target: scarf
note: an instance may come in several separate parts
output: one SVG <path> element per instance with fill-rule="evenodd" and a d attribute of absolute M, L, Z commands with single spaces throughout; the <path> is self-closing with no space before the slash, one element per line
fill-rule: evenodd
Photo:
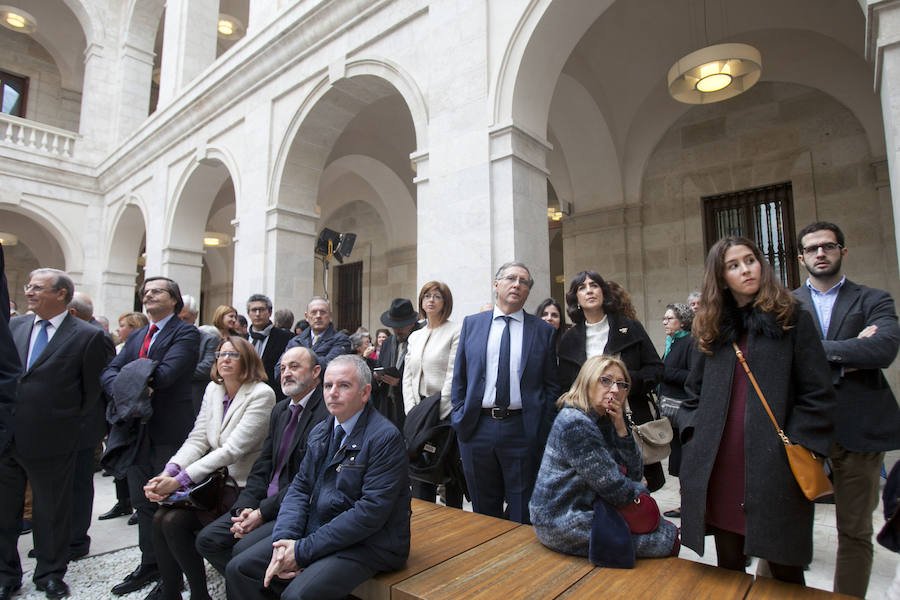
<path fill-rule="evenodd" d="M 682 330 L 678 330 L 672 335 L 666 337 L 666 344 L 663 359 L 664 361 L 670 351 L 671 347 L 675 340 L 686 336 L 691 335 L 689 331 Z"/>

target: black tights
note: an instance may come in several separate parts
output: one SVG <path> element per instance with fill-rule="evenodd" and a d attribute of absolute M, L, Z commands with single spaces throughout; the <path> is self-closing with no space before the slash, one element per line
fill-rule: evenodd
<path fill-rule="evenodd" d="M 746 557 L 743 552 L 745 536 L 737 533 L 716 529 L 714 535 L 717 554 L 718 567 L 744 572 L 746 568 Z M 768 561 L 773 578 L 790 583 L 805 585 L 805 581 L 802 566 L 785 565 Z"/>
<path fill-rule="evenodd" d="M 157 560 L 165 600 L 181 600 L 182 572 L 187 578 L 192 600 L 209 600 L 205 567 L 203 559 L 195 548 L 196 533 L 203 527 L 195 511 L 160 506 L 154 516 L 152 538 Z"/>

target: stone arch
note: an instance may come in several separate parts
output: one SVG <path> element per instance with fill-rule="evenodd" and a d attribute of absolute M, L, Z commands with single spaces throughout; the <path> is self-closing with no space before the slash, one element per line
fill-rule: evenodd
<path fill-rule="evenodd" d="M 54 249 L 54 244 L 58 249 L 63 261 L 61 265 L 48 265 L 73 273 L 81 273 L 83 269 L 84 250 L 75 233 L 57 216 L 43 208 L 36 202 L 23 198 L 16 204 L 0 204 L 0 211 L 5 211 L 24 218 L 39 227 L 41 231 L 47 234 L 41 244 L 48 251 L 45 255 L 40 248 L 35 248 L 36 256 L 39 261 L 56 259 Z M 4 228 L 12 227 L 11 221 L 4 219 Z"/>
<path fill-rule="evenodd" d="M 108 259 L 105 271 L 119 273 L 129 273 L 134 270 L 134 259 L 140 255 L 142 238 L 146 235 L 147 224 L 149 221 L 146 207 L 139 197 L 132 196 L 125 201 L 121 202 L 111 220 L 112 225 L 110 229 L 112 235 L 109 240 L 109 245 L 106 255 Z"/>
<path fill-rule="evenodd" d="M 72 12 L 78 20 L 81 26 L 87 45 L 96 43 L 101 44 L 105 41 L 105 32 L 104 21 L 94 5 L 84 0 L 61 0 Z"/>
<path fill-rule="evenodd" d="M 161 17 L 165 8 L 165 0 L 130 0 L 125 11 L 123 11 L 124 25 L 124 44 L 149 53 L 153 52 L 155 38 Z"/>
<path fill-rule="evenodd" d="M 208 149 L 193 158 L 183 172 L 175 189 L 167 218 L 165 246 L 192 251 L 202 251 L 202 233 L 215 198 L 224 183 L 230 178 L 234 186 L 236 209 L 239 195 L 239 190 L 235 171 L 230 170 L 228 163 L 234 168 L 234 160 L 227 151 L 216 149 Z"/>

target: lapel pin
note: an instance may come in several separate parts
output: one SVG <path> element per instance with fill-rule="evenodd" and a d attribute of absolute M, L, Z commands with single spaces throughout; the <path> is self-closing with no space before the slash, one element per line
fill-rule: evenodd
<path fill-rule="evenodd" d="M 619 329 L 619 332 L 623 334 L 627 333 L 628 329 L 627 327 L 624 327 Z"/>

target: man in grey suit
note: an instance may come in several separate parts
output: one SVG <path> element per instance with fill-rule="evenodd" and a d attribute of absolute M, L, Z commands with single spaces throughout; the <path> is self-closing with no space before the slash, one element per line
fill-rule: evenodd
<path fill-rule="evenodd" d="M 865 597 L 873 561 L 872 514 L 878 504 L 880 471 L 885 451 L 900 448 L 900 410 L 881 370 L 891 365 L 900 347 L 900 330 L 893 300 L 887 292 L 854 283 L 843 276 L 841 262 L 847 251 L 843 232 L 834 223 L 816 222 L 804 228 L 798 235 L 799 259 L 809 274 L 806 284 L 793 291 L 801 303 L 817 320 L 838 401 L 835 416 L 835 439 L 830 450 L 838 534 L 838 547 L 833 591 L 860 597 Z"/>
<path fill-rule="evenodd" d="M 50 598 L 68 597 L 69 589 L 63 580 L 67 567 L 71 529 L 73 479 L 82 423 L 100 401 L 101 392 L 99 376 L 107 361 L 102 329 L 88 324 L 69 314 L 66 308 L 74 293 L 74 283 L 64 272 L 54 269 L 37 269 L 31 273 L 29 282 L 25 287 L 28 309 L 35 314 L 12 318 L 10 328 L 23 370 L 18 382 L 11 440 L 0 451 L 0 561 L 0 600 L 7 600 L 21 585 L 22 570 L 16 546 L 21 520 L 26 481 L 31 483 L 34 505 L 34 536 L 37 564 L 33 577 L 36 587 Z"/>

